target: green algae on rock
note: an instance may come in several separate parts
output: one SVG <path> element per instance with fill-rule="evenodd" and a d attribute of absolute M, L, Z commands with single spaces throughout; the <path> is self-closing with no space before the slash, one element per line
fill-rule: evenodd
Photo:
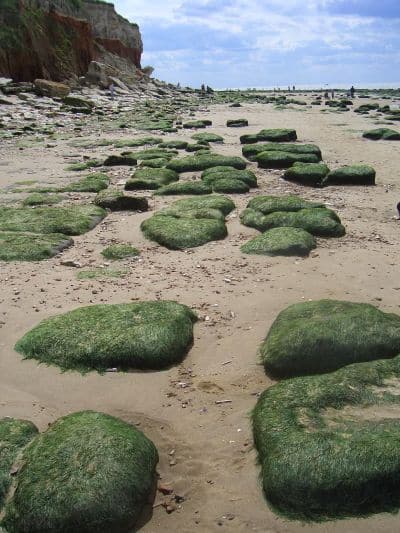
<path fill-rule="evenodd" d="M 311 234 L 300 228 L 284 227 L 278 227 L 270 230 L 250 240 L 241 247 L 242 252 L 248 254 L 254 254 L 270 256 L 308 256 L 311 250 L 316 247 L 316 242 L 314 238 Z"/>
<path fill-rule="evenodd" d="M 241 180 L 233 177 L 224 177 L 215 180 L 212 184 L 212 188 L 214 192 L 219 193 L 231 194 L 238 193 L 245 193 L 249 192 L 250 188 L 248 184 Z"/>
<path fill-rule="evenodd" d="M 225 216 L 235 209 L 235 205 L 233 201 L 229 198 L 222 195 L 216 194 L 205 196 L 201 196 L 196 198 L 192 198 L 182 199 L 175 202 L 172 205 L 173 208 L 182 212 L 195 210 L 210 209 L 217 210 L 221 212 Z"/>
<path fill-rule="evenodd" d="M 212 167 L 202 173 L 201 178 L 203 182 L 208 184 L 213 185 L 217 182 L 222 179 L 233 179 L 242 181 L 250 187 L 257 187 L 257 177 L 252 171 L 248 170 L 238 170 L 231 167 Z"/>
<path fill-rule="evenodd" d="M 217 134 L 209 132 L 200 132 L 202 133 L 197 133 L 191 136 L 191 138 L 199 142 L 218 142 L 222 143 L 225 139 L 223 137 Z"/>
<path fill-rule="evenodd" d="M 12 468 L 19 455 L 27 444 L 37 435 L 38 431 L 36 427 L 30 422 L 9 417 L 0 419 L 0 447 L 1 451 L 0 462 L 0 506 L 2 507 L 5 501 L 8 492 L 12 483 Z"/>
<path fill-rule="evenodd" d="M 65 192 L 98 192 L 107 188 L 110 182 L 110 180 L 107 174 L 97 172 L 99 173 L 93 173 L 88 175 L 83 178 L 60 189 L 60 191 Z"/>
<path fill-rule="evenodd" d="M 257 196 L 253 198 L 248 202 L 247 207 L 259 211 L 265 215 L 278 211 L 299 211 L 300 209 L 313 208 L 319 208 L 324 207 L 323 203 L 307 201 L 298 196 L 294 196 L 290 195 L 286 196 L 277 196 L 264 195 L 260 196 Z"/>
<path fill-rule="evenodd" d="M 174 140 L 170 140 L 164 141 L 159 144 L 158 145 L 159 148 L 173 149 L 177 150 L 184 149 L 188 146 L 188 142 L 186 141 L 178 140 Z"/>
<path fill-rule="evenodd" d="M 117 260 L 124 259 L 128 257 L 135 257 L 141 254 L 138 249 L 127 244 L 113 244 L 102 250 L 101 254 L 107 259 L 113 260 Z"/>
<path fill-rule="evenodd" d="M 295 162 L 312 163 L 319 163 L 319 158 L 316 154 L 310 153 L 294 153 L 279 151 L 274 151 L 270 150 L 268 151 L 260 152 L 255 157 L 259 167 L 266 169 L 282 169 L 291 167 Z"/>
<path fill-rule="evenodd" d="M 226 126 L 229 127 L 246 127 L 249 125 L 248 120 L 243 118 L 238 118 L 240 119 L 231 119 L 227 120 Z"/>
<path fill-rule="evenodd" d="M 121 139 L 115 142 L 114 146 L 118 148 L 131 147 L 141 147 L 147 145 L 153 145 L 158 144 L 162 142 L 162 138 L 158 137 L 153 137 L 149 136 L 145 137 L 133 139 Z"/>
<path fill-rule="evenodd" d="M 87 232 L 97 225 L 106 215 L 106 211 L 94 205 L 75 205 L 77 206 L 58 207 L 20 208 L 5 207 L 0 210 L 0 231 L 11 232 L 23 232 L 42 233 L 46 234 L 53 233 L 61 233 L 65 235 L 79 235 Z"/>
<path fill-rule="evenodd" d="M 210 120 L 192 120 L 194 121 L 189 121 L 183 124 L 183 128 L 186 129 L 190 129 L 205 128 L 212 125 L 212 121 Z"/>
<path fill-rule="evenodd" d="M 140 168 L 133 174 L 131 179 L 127 180 L 125 186 L 125 190 L 156 189 L 175 181 L 178 181 L 179 177 L 177 173 L 171 169 L 161 168 Z"/>
<path fill-rule="evenodd" d="M 326 177 L 330 171 L 327 165 L 320 163 L 306 163 L 297 162 L 283 173 L 283 178 L 288 181 L 292 181 L 304 185 L 316 187 L 321 187 L 323 184 Z"/>
<path fill-rule="evenodd" d="M 107 157 L 103 163 L 104 166 L 134 166 L 137 164 L 137 160 L 134 156 L 128 155 L 122 156 L 124 155 L 111 155 Z"/>
<path fill-rule="evenodd" d="M 219 155 L 220 154 L 204 154 L 200 155 L 189 156 L 179 159 L 174 159 L 169 162 L 167 168 L 175 171 L 179 173 L 193 171 L 202 171 L 215 166 L 230 166 L 243 171 L 246 167 L 246 163 L 243 159 L 239 157 Z"/>
<path fill-rule="evenodd" d="M 376 129 L 370 130 L 363 133 L 363 137 L 368 139 L 375 140 L 400 140 L 400 132 L 387 128 L 378 128 Z"/>
<path fill-rule="evenodd" d="M 259 133 L 255 134 L 244 135 L 240 137 L 240 142 L 243 144 L 250 144 L 264 141 L 279 142 L 289 142 L 297 140 L 297 132 L 293 129 L 262 129 Z"/>
<path fill-rule="evenodd" d="M 114 367 L 122 369 L 162 369 L 182 361 L 186 355 L 193 341 L 193 325 L 197 316 L 187 307 L 170 301 L 159 301 L 112 305 L 97 305 L 79 308 L 73 311 L 46 319 L 30 331 L 14 347 L 27 358 L 34 358 L 44 363 L 57 365 L 63 369 L 75 369 L 85 371 L 95 369 L 102 371 Z"/>
<path fill-rule="evenodd" d="M 253 412 L 253 434 L 262 470 L 263 487 L 267 500 L 275 511 L 287 518 L 305 521 L 322 521 L 354 516 L 358 517 L 384 512 L 398 512 L 400 505 L 400 457 L 398 451 L 400 444 L 400 355 L 392 359 L 353 364 L 332 373 L 317 376 L 299 377 L 284 381 L 269 388 L 261 395 Z M 356 335 L 356 340 L 348 339 L 347 346 L 352 344 L 356 354 L 358 341 L 364 347 L 368 342 L 363 341 L 363 325 L 358 322 L 351 328 L 351 314 L 345 328 L 348 335 Z M 328 325 L 322 324 L 323 338 L 331 331 L 335 357 L 341 353 L 340 341 L 333 338 L 334 333 L 340 335 L 340 330 L 330 330 L 331 320 L 327 315 Z M 375 352 L 369 353 L 375 358 L 380 356 L 382 345 L 389 345 L 383 336 L 389 327 L 384 325 L 384 332 L 377 334 L 383 342 L 381 346 L 372 339 L 371 347 L 375 343 Z M 371 317 L 372 325 L 367 320 L 368 334 L 381 321 Z M 325 358 L 325 343 L 317 349 L 320 359 Z M 308 339 L 313 326 L 308 325 L 301 329 Z M 300 358 L 306 357 L 308 353 L 305 344 Z M 287 345 L 293 338 L 289 325 Z"/>
<path fill-rule="evenodd" d="M 329 372 L 353 363 L 393 357 L 400 353 L 400 316 L 383 312 L 371 305 L 332 300 L 311 301 L 289 306 L 278 315 L 260 349 L 262 361 L 267 372 L 275 377 L 288 377 Z"/>
<path fill-rule="evenodd" d="M 317 145 L 311 144 L 282 143 L 271 142 L 270 143 L 256 144 L 247 144 L 242 147 L 242 153 L 244 157 L 251 161 L 255 161 L 258 154 L 265 151 L 276 151 L 293 153 L 298 154 L 313 154 L 317 156 L 320 161 L 322 158 L 321 150 Z"/>
<path fill-rule="evenodd" d="M 143 212 L 148 210 L 148 200 L 143 197 L 137 197 L 124 195 L 123 192 L 115 189 L 108 189 L 101 192 L 94 198 L 94 204 L 102 208 L 111 210 L 112 211 L 125 211 L 123 210 L 139 211 Z"/>
<path fill-rule="evenodd" d="M 374 168 L 368 165 L 349 165 L 330 171 L 323 180 L 323 185 L 375 185 L 376 172 Z"/>
<path fill-rule="evenodd" d="M 32 193 L 25 198 L 22 203 L 25 206 L 50 205 L 61 202 L 63 200 L 62 196 L 55 194 Z"/>
<path fill-rule="evenodd" d="M 11 500 L 7 503 L 2 524 L 10 533 L 22 532 L 31 533 L 42 531 L 65 533 L 76 531 L 89 533 L 96 531 L 124 532 L 133 529 L 152 493 L 155 483 L 158 455 L 156 447 L 142 432 L 124 421 L 108 415 L 91 411 L 83 411 L 68 415 L 58 420 L 43 433 L 37 436 L 22 454 L 23 468 L 16 474 L 16 488 Z"/>
<path fill-rule="evenodd" d="M 157 195 L 179 195 L 183 194 L 192 195 L 199 195 L 208 194 L 212 193 L 212 188 L 207 184 L 200 181 L 188 181 L 186 182 L 176 182 L 165 185 L 158 189 L 154 194 Z"/>
<path fill-rule="evenodd" d="M 42 234 L 37 234 L 24 232 L 14 231 L 9 232 L 5 231 L 0 231 L 0 261 L 38 261 L 50 258 L 56 255 L 73 244 L 73 240 L 65 235 L 52 233 Z"/>

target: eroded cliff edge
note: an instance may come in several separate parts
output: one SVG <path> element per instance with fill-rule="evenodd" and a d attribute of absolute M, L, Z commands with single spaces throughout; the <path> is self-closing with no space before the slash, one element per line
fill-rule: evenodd
<path fill-rule="evenodd" d="M 141 57 L 143 46 L 140 31 L 138 25 L 130 22 L 115 12 L 114 5 L 97 0 L 0 0 L 0 76 L 10 77 L 16 81 L 31 81 L 38 77 L 58 81 L 84 76 L 87 72 L 91 61 L 104 61 L 112 67 L 121 68 L 121 60 L 125 70 L 132 70 L 132 74 L 141 67 Z"/>

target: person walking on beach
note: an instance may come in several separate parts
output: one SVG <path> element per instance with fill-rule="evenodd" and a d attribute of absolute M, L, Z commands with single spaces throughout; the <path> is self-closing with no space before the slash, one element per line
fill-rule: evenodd
<path fill-rule="evenodd" d="M 115 86 L 113 82 L 111 82 L 109 86 L 110 93 L 111 99 L 112 100 L 116 99 L 115 98 Z"/>
<path fill-rule="evenodd" d="M 350 94 L 351 98 L 354 98 L 355 90 L 354 86 L 353 85 L 350 89 Z"/>

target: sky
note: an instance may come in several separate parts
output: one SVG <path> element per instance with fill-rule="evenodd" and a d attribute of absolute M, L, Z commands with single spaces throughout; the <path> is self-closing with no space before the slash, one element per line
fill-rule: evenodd
<path fill-rule="evenodd" d="M 289 85 L 336 86 L 362 86 L 393 83 L 395 87 L 400 87 L 400 0 L 170 0 L 114 0 L 116 10 L 131 21 L 139 24 L 144 45 L 142 66 L 150 65 L 155 68 L 153 76 L 166 81 L 196 87 L 204 83 L 216 88 L 285 87 Z"/>

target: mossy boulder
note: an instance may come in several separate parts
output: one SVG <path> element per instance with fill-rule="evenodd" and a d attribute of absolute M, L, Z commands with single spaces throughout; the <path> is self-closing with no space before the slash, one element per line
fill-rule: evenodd
<path fill-rule="evenodd" d="M 113 244 L 102 250 L 101 254 L 107 259 L 113 260 L 117 260 L 124 259 L 130 257 L 136 257 L 141 254 L 138 249 L 127 244 Z"/>
<path fill-rule="evenodd" d="M 11 533 L 22 532 L 49 532 L 68 533 L 74 531 L 85 533 L 100 531 L 126 532 L 132 529 L 140 516 L 144 507 L 152 495 L 155 479 L 158 454 L 154 444 L 140 431 L 126 422 L 105 414 L 89 411 L 83 411 L 63 417 L 34 439 L 30 446 L 24 450 L 22 460 L 24 465 L 17 475 L 15 492 L 7 505 L 2 525 Z"/>
<path fill-rule="evenodd" d="M 189 156 L 179 159 L 173 159 L 168 163 L 167 168 L 175 171 L 179 173 L 193 171 L 202 171 L 209 168 L 217 166 L 230 166 L 243 171 L 246 167 L 246 163 L 243 159 L 239 157 L 219 155 L 220 154 L 204 154 L 202 155 Z"/>
<path fill-rule="evenodd" d="M 247 207 L 259 211 L 265 215 L 278 211 L 284 211 L 293 212 L 308 208 L 319 208 L 324 207 L 323 203 L 307 201 L 298 196 L 266 196 L 257 196 L 253 198 L 248 202 Z"/>
<path fill-rule="evenodd" d="M 179 182 L 171 183 L 162 187 L 157 190 L 154 194 L 159 195 L 178 195 L 182 194 L 193 195 L 199 195 L 208 194 L 212 193 L 212 187 L 209 185 L 200 181 L 190 181 L 186 182 Z"/>
<path fill-rule="evenodd" d="M 237 180 L 241 181 L 250 187 L 257 187 L 257 177 L 252 171 L 248 170 L 239 170 L 229 167 L 214 167 L 208 170 L 203 172 L 201 178 L 203 182 L 208 184 L 213 185 L 223 179 Z M 213 168 L 219 169 L 213 172 Z"/>
<path fill-rule="evenodd" d="M 254 254 L 272 256 L 305 256 L 309 255 L 310 251 L 316 247 L 316 243 L 315 239 L 311 234 L 304 230 L 299 228 L 285 227 L 280 227 L 269 230 L 249 241 L 240 248 L 242 252 L 248 254 Z"/>
<path fill-rule="evenodd" d="M 157 189 L 172 182 L 178 181 L 179 177 L 177 173 L 171 169 L 161 168 L 145 168 L 143 169 L 139 169 L 133 174 L 131 179 L 127 180 L 125 186 L 125 190 L 133 190 L 148 189 L 152 190 Z"/>
<path fill-rule="evenodd" d="M 143 197 L 136 197 L 124 195 L 122 191 L 116 190 L 108 190 L 110 189 L 101 192 L 94 198 L 94 204 L 102 208 L 111 210 L 112 211 L 122 211 L 126 210 L 139 211 L 148 211 L 148 200 Z"/>
<path fill-rule="evenodd" d="M 248 184 L 243 181 L 242 180 L 230 177 L 223 177 L 218 179 L 213 182 L 212 187 L 213 191 L 219 193 L 231 194 L 236 193 L 245 193 L 249 192 L 250 188 Z"/>
<path fill-rule="evenodd" d="M 244 145 L 242 148 L 242 153 L 244 157 L 251 161 L 255 161 L 258 154 L 262 152 L 269 151 L 276 151 L 293 153 L 298 154 L 313 154 L 317 156 L 320 161 L 322 158 L 321 150 L 317 145 L 309 144 L 281 143 L 272 143 L 252 144 Z"/>
<path fill-rule="evenodd" d="M 138 160 L 144 161 L 147 160 L 151 160 L 159 158 L 165 159 L 169 160 L 178 154 L 178 150 L 170 150 L 158 148 L 152 148 L 140 151 L 132 152 L 128 153 Z M 124 155 L 126 154 L 121 154 Z"/>
<path fill-rule="evenodd" d="M 400 353 L 400 316 L 383 312 L 371 305 L 332 300 L 322 300 L 292 305 L 280 313 L 273 324 L 260 350 L 262 361 L 267 372 L 276 377 L 288 377 L 329 372 L 353 363 L 393 357 Z"/>
<path fill-rule="evenodd" d="M 213 142 L 218 142 L 222 143 L 224 141 L 223 137 L 217 134 L 208 132 L 204 132 L 200 133 L 197 133 L 191 136 L 191 138 L 199 142 L 208 142 L 206 143 Z"/>
<path fill-rule="evenodd" d="M 268 388 L 260 397 L 253 413 L 253 434 L 262 470 L 262 479 L 265 495 L 275 511 L 288 518 L 304 521 L 319 521 L 355 516 L 367 516 L 373 513 L 398 512 L 400 505 L 400 457 L 398 452 L 400 444 L 400 355 L 393 359 L 353 364 L 329 374 L 296 378 L 285 381 Z M 361 339 L 363 331 L 356 328 L 357 339 Z M 336 344 L 337 354 L 341 351 L 340 345 Z M 324 350 L 319 348 L 320 355 L 324 356 Z M 308 338 L 308 326 L 304 331 Z M 324 325 L 324 331 L 330 329 Z M 289 326 L 288 335 L 292 332 Z"/>
<path fill-rule="evenodd" d="M 155 158 L 153 159 L 148 159 L 141 161 L 140 166 L 140 167 L 157 168 L 162 168 L 166 166 L 169 160 L 170 159 L 159 158 Z"/>
<path fill-rule="evenodd" d="M 319 159 L 317 155 L 309 153 L 302 154 L 300 153 L 295 153 L 276 151 L 270 151 L 261 152 L 255 156 L 255 160 L 256 160 L 260 168 L 271 169 L 282 169 L 291 167 L 294 163 L 298 162 L 309 163 L 318 163 Z"/>
<path fill-rule="evenodd" d="M 175 149 L 179 150 L 184 149 L 188 146 L 188 142 L 187 141 L 177 140 L 167 140 L 169 141 L 164 141 L 157 146 L 160 148 L 171 149 Z"/>
<path fill-rule="evenodd" d="M 133 139 L 122 139 L 114 143 L 115 147 L 119 148 L 130 147 L 141 147 L 147 145 L 153 145 L 158 144 L 162 142 L 162 138 L 158 137 L 146 136 L 148 137 L 144 137 Z"/>
<path fill-rule="evenodd" d="M 375 185 L 376 172 L 374 168 L 368 165 L 351 165 L 338 168 L 329 172 L 323 181 L 323 185 Z"/>
<path fill-rule="evenodd" d="M 45 363 L 57 365 L 63 369 L 91 370 L 96 369 L 101 371 L 111 367 L 123 369 L 161 369 L 183 360 L 193 341 L 193 323 L 196 318 L 193 312 L 185 306 L 173 302 L 158 301 L 113 305 L 97 305 L 79 308 L 73 311 L 44 320 L 18 341 L 15 348 L 27 358 L 33 358 Z"/>
<path fill-rule="evenodd" d="M 302 209 L 295 212 L 289 212 L 279 211 L 264 215 L 260 211 L 250 208 L 246 208 L 241 215 L 241 221 L 244 225 L 255 228 L 262 232 L 278 227 L 294 227 L 303 229 L 313 235 L 323 237 L 342 237 L 345 233 L 345 229 L 336 213 L 334 211 L 324 208 L 318 208 Z"/>
<path fill-rule="evenodd" d="M 25 207 L 26 206 L 51 205 L 62 201 L 62 196 L 56 194 L 52 194 L 32 193 L 25 198 L 22 203 Z"/>
<path fill-rule="evenodd" d="M 244 135 L 240 137 L 240 142 L 243 144 L 249 144 L 266 141 L 273 142 L 289 142 L 297 140 L 297 132 L 293 129 L 264 129 L 256 134 Z"/>
<path fill-rule="evenodd" d="M 283 178 L 288 181 L 292 181 L 304 185 L 318 187 L 322 186 L 324 180 L 330 171 L 329 167 L 322 163 L 302 163 L 298 162 L 286 170 L 283 175 Z"/>
<path fill-rule="evenodd" d="M 38 234 L 15 231 L 10 232 L 4 231 L 0 231 L 0 261 L 38 261 L 50 258 L 56 255 L 66 248 L 73 244 L 73 240 L 65 235 L 52 233 L 46 234 Z"/>
<path fill-rule="evenodd" d="M 400 140 L 400 133 L 394 130 L 387 128 L 379 128 L 371 130 L 370 130 L 363 133 L 363 137 L 368 139 L 375 140 Z"/>
<path fill-rule="evenodd" d="M 187 148 L 186 146 L 186 151 L 189 152 L 204 152 L 205 150 L 209 151 L 209 148 L 207 147 L 203 144 L 197 143 L 199 144 L 188 144 Z"/>
<path fill-rule="evenodd" d="M 84 162 L 73 163 L 67 166 L 65 170 L 68 171 L 81 171 L 90 169 L 90 168 L 102 166 L 102 161 L 98 160 L 88 160 Z"/>
<path fill-rule="evenodd" d="M 227 120 L 226 126 L 229 127 L 246 127 L 249 125 L 248 120 L 243 118 L 238 118 L 240 119 L 231 119 Z"/>
<path fill-rule="evenodd" d="M 57 233 L 61 233 L 65 235 L 79 235 L 87 232 L 97 225 L 106 216 L 106 211 L 96 206 L 90 205 L 75 205 L 77 206 L 61 207 L 16 208 L 5 207 L 0 210 L 0 231 L 7 232 L 29 232 L 41 234 Z"/>
<path fill-rule="evenodd" d="M 173 207 L 182 212 L 196 210 L 210 209 L 219 211 L 225 216 L 235 209 L 235 205 L 233 201 L 229 198 L 222 195 L 216 194 L 212 194 L 214 195 L 203 196 L 195 198 L 191 198 L 183 199 L 177 201 L 173 203 Z"/>
<path fill-rule="evenodd" d="M 183 128 L 186 129 L 192 129 L 205 128 L 208 126 L 212 125 L 212 121 L 208 120 L 195 120 L 193 121 L 189 121 L 183 124 Z"/>
<path fill-rule="evenodd" d="M 107 157 L 103 163 L 104 166 L 133 166 L 137 165 L 137 159 L 133 156 L 124 155 L 126 156 L 120 155 L 111 155 Z"/>
<path fill-rule="evenodd" d="M 36 427 L 30 422 L 7 417 L 0 419 L 0 447 L 1 451 L 0 460 L 0 506 L 2 507 L 5 501 L 7 494 L 12 482 L 12 476 L 11 474 L 12 468 L 19 455 L 26 445 L 37 435 L 38 431 Z"/>
<path fill-rule="evenodd" d="M 98 192 L 107 188 L 110 182 L 108 175 L 104 173 L 92 173 L 81 179 L 76 182 L 70 184 L 63 188 L 62 189 L 63 192 Z"/>

